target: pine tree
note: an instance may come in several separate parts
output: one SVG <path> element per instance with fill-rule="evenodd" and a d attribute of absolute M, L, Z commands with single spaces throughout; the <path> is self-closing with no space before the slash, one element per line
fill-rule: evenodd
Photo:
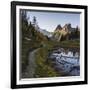
<path fill-rule="evenodd" d="M 33 18 L 33 25 L 37 25 L 37 21 L 35 15 Z"/>

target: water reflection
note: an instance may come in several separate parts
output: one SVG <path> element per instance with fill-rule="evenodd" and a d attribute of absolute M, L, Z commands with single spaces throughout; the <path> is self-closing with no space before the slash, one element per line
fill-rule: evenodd
<path fill-rule="evenodd" d="M 55 66 L 54 66 L 58 71 L 63 73 L 63 75 L 77 76 L 81 75 L 80 74 L 80 59 L 79 52 L 77 51 L 66 49 L 62 48 L 58 48 L 60 49 L 53 50 L 50 56 L 49 56 L 51 60 L 55 63 Z"/>

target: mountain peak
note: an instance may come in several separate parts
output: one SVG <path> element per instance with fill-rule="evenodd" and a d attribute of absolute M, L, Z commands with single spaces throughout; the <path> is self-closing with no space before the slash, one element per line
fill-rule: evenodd
<path fill-rule="evenodd" d="M 71 24 L 69 23 L 67 24 L 66 25 L 65 23 L 64 28 L 70 29 L 71 28 Z"/>
<path fill-rule="evenodd" d="M 63 29 L 62 28 L 60 24 L 56 27 L 55 31 Z"/>

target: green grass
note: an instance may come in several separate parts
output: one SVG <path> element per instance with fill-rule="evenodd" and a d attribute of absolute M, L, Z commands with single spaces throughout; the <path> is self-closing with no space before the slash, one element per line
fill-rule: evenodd
<path fill-rule="evenodd" d="M 35 76 L 39 78 L 40 77 L 53 77 L 58 76 L 58 73 L 54 70 L 55 69 L 51 67 L 51 63 L 49 63 L 47 62 L 48 50 L 47 48 L 40 48 L 36 54 L 35 58 L 36 56 L 36 62 L 37 66 L 36 69 Z"/>
<path fill-rule="evenodd" d="M 80 40 L 69 40 L 65 41 L 62 41 L 60 45 L 64 47 L 70 47 L 73 48 L 71 47 L 76 48 L 80 48 Z"/>
<path fill-rule="evenodd" d="M 21 54 L 20 52 L 21 56 L 20 54 L 21 58 L 21 60 L 22 70 L 21 68 L 22 74 L 24 72 L 28 64 L 28 56 L 29 52 L 41 46 L 39 45 L 41 44 L 36 44 L 39 42 L 33 41 L 23 40 L 22 43 L 21 50 Z"/>

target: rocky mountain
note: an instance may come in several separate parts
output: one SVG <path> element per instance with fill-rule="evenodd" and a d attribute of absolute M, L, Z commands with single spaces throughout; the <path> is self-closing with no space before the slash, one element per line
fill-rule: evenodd
<path fill-rule="evenodd" d="M 62 30 L 62 28 L 60 24 L 56 27 L 55 31 Z"/>
<path fill-rule="evenodd" d="M 52 34 L 52 39 L 58 41 L 71 39 L 69 38 L 72 37 L 70 38 L 75 37 L 70 34 L 77 34 L 75 33 L 79 31 L 79 28 L 78 27 L 74 28 L 71 27 L 71 24 L 65 24 L 62 28 L 61 25 L 58 25 L 54 31 L 53 36 Z"/>
<path fill-rule="evenodd" d="M 53 33 L 50 32 L 44 29 L 40 28 L 37 22 L 36 23 L 36 18 L 34 17 L 35 20 L 32 22 L 32 26 L 36 29 L 34 30 L 39 33 L 39 36 L 46 37 L 48 39 L 54 40 L 59 42 L 60 41 L 71 39 L 76 39 L 80 37 L 79 33 L 80 35 L 79 31 L 79 28 L 78 27 L 74 28 L 73 29 L 70 23 L 66 24 L 62 27 L 59 23 L 59 26 L 58 24 Z M 41 34 L 41 35 L 40 36 L 40 34 Z"/>

